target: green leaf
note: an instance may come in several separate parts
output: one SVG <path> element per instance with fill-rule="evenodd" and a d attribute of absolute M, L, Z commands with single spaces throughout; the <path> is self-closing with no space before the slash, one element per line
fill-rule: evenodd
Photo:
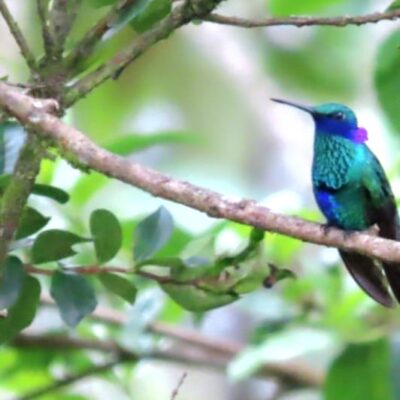
<path fill-rule="evenodd" d="M 394 128 L 396 132 L 400 132 L 400 115 L 399 111 L 400 105 L 399 99 L 400 87 L 400 76 L 399 72 L 400 68 L 400 53 L 399 49 L 400 41 L 400 31 L 394 31 L 381 45 L 376 58 L 377 62 L 375 68 L 375 87 L 377 91 L 379 101 L 386 115 Z"/>
<path fill-rule="evenodd" d="M 104 146 L 108 151 L 121 155 L 129 155 L 146 149 L 158 145 L 180 143 L 194 142 L 193 135 L 176 132 L 164 132 L 166 133 L 161 133 L 149 135 L 131 134 L 127 134 Z"/>
<path fill-rule="evenodd" d="M 35 184 L 32 189 L 32 193 L 36 195 L 49 198 L 54 200 L 64 205 L 69 200 L 69 196 L 66 192 L 59 188 L 50 185 L 40 184 Z M 8 185 L 12 177 L 10 174 L 2 174 L 0 177 L 0 191 L 4 191 Z"/>
<path fill-rule="evenodd" d="M 152 27 L 155 23 L 159 21 L 165 17 L 171 12 L 172 6 L 172 0 L 140 0 L 135 6 L 132 10 L 130 16 L 130 25 L 134 28 L 136 32 L 141 33 L 147 30 Z"/>
<path fill-rule="evenodd" d="M 6 309 L 15 303 L 18 298 L 25 276 L 26 276 L 22 262 L 16 257 L 11 256 L 6 259 L 5 264 L 4 274 L 0 282 L 0 309 Z"/>
<path fill-rule="evenodd" d="M 139 223 L 134 233 L 134 258 L 136 262 L 142 261 L 150 258 L 167 243 L 173 231 L 173 220 L 169 212 L 164 207 L 160 207 L 157 211 L 150 215 Z"/>
<path fill-rule="evenodd" d="M 104 286 L 106 288 L 113 293 L 125 300 L 130 304 L 134 304 L 137 294 L 137 290 L 133 283 L 126 279 L 118 275 L 110 273 L 103 273 L 98 276 L 101 282 Z"/>
<path fill-rule="evenodd" d="M 387 9 L 387 11 L 393 11 L 399 9 L 400 9 L 400 0 L 394 0 Z"/>
<path fill-rule="evenodd" d="M 8 311 L 7 317 L 0 320 L 0 343 L 2 343 L 9 340 L 22 330 L 31 324 L 35 316 L 40 296 L 40 285 L 37 279 L 31 276 L 25 276 L 21 290 L 18 299 Z"/>
<path fill-rule="evenodd" d="M 122 228 L 117 218 L 110 212 L 100 208 L 92 213 L 90 219 L 90 228 L 92 236 L 93 236 L 95 249 L 98 260 L 101 263 L 107 262 L 115 256 L 121 247 L 122 243 Z"/>
<path fill-rule="evenodd" d="M 58 271 L 53 276 L 51 286 L 51 295 L 57 304 L 63 321 L 70 327 L 74 327 L 87 315 L 94 311 L 97 305 L 96 297 L 93 289 L 86 277 Z"/>
<path fill-rule="evenodd" d="M 161 285 L 161 288 L 177 303 L 182 307 L 190 311 L 197 312 L 203 312 L 229 304 L 237 300 L 240 297 L 234 294 L 226 293 L 217 294 L 207 290 L 193 286 L 194 285 L 176 284 L 169 283 Z"/>
<path fill-rule="evenodd" d="M 37 264 L 47 262 L 60 260 L 72 256 L 77 253 L 71 247 L 76 244 L 90 241 L 89 239 L 83 238 L 70 232 L 61 230 L 49 230 L 39 234 L 34 243 L 32 249 L 32 256 L 33 262 Z"/>
<path fill-rule="evenodd" d="M 48 222 L 50 218 L 44 216 L 36 210 L 28 206 L 23 212 L 19 226 L 15 236 L 17 240 L 24 238 L 33 234 L 37 232 L 43 228 Z"/>
<path fill-rule="evenodd" d="M 31 193 L 41 196 L 49 198 L 54 200 L 62 204 L 63 204 L 67 203 L 69 199 L 69 195 L 63 190 L 59 188 L 50 185 L 40 184 L 35 184 Z"/>
<path fill-rule="evenodd" d="M 390 379 L 390 368 L 391 364 L 389 344 L 385 338 L 377 341 L 364 344 L 350 345 L 335 359 L 328 372 L 324 388 L 325 400 L 383 400 L 381 399 L 389 400 L 393 399 L 393 390 Z"/>

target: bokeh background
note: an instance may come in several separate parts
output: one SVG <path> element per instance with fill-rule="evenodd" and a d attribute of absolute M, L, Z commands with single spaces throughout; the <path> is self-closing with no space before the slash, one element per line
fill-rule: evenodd
<path fill-rule="evenodd" d="M 400 35 L 398 21 L 357 27 L 275 27 L 267 29 L 246 29 L 203 23 L 185 27 L 151 49 L 126 70 L 119 80 L 106 83 L 76 105 L 66 116 L 66 120 L 88 134 L 98 144 L 110 145 L 124 136 L 137 136 L 137 145 L 128 157 L 168 174 L 217 191 L 229 197 L 253 198 L 279 212 L 323 222 L 312 197 L 310 179 L 313 133 L 312 121 L 300 112 L 270 102 L 272 96 L 310 104 L 341 101 L 356 110 L 360 125 L 368 129 L 371 147 L 384 165 L 396 194 L 400 194 L 399 166 L 400 96 Z M 233 400 L 400 399 L 399 374 L 399 310 L 384 310 L 367 298 L 347 276 L 334 249 L 319 247 L 268 233 L 264 244 L 270 261 L 295 272 L 297 278 L 283 281 L 270 289 L 261 289 L 233 304 L 198 316 L 185 311 L 174 303 L 153 283 L 139 281 L 142 289 L 134 307 L 103 297 L 102 304 L 125 314 L 130 322 L 117 331 L 85 319 L 71 335 L 92 338 L 111 338 L 135 349 L 171 345 L 167 339 L 150 334 L 143 327 L 152 320 L 194 329 L 207 337 L 243 343 L 244 349 L 222 371 L 144 360 L 133 365 L 116 367 L 105 376 L 88 378 L 60 393 L 41 397 L 45 399 L 106 399 L 167 400 L 185 370 L 188 374 L 176 400 Z M 114 264 L 125 265 L 130 260 L 131 233 L 138 220 L 163 204 L 173 215 L 177 229 L 166 251 L 177 254 L 193 239 L 214 235 L 216 252 L 222 254 L 236 251 L 246 239 L 249 230 L 232 223 L 215 220 L 188 208 L 155 198 L 126 185 L 108 180 L 95 173 L 85 175 L 61 161 L 43 163 L 40 180 L 67 189 L 71 195 L 70 204 L 60 207 L 34 201 L 52 218 L 51 227 L 67 227 L 84 234 L 91 211 L 100 207 L 113 211 L 123 223 L 126 245 Z M 98 362 L 100 356 L 89 352 L 54 355 L 43 350 L 25 350 L 7 346 L 0 349 L 0 398 L 9 399 L 15 393 L 51 382 L 56 377 L 79 370 L 80 366 Z M 386 9 L 392 2 L 381 0 L 228 0 L 219 8 L 220 13 L 251 18 L 295 15 L 357 15 Z M 267 377 L 255 378 L 254 374 L 260 366 L 273 361 L 305 365 L 326 381 L 312 387 L 298 387 Z M 11 81 L 20 81 L 27 77 L 27 71 L 4 24 L 0 20 L 0 76 L 8 76 Z M 15 13 L 37 54 L 42 51 L 34 2 L 10 1 L 9 6 Z M 87 67 L 93 67 L 132 39 L 133 32 L 126 28 L 104 41 Z M 30 332 L 58 332 L 66 330 L 57 313 L 49 307 L 42 309 Z M 71 39 L 71 45 L 105 10 L 84 5 Z"/>

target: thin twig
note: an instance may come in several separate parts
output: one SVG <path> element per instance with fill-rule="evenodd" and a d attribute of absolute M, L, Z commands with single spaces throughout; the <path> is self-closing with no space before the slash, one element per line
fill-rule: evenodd
<path fill-rule="evenodd" d="M 202 288 L 206 285 L 214 282 L 220 278 L 218 276 L 214 276 L 184 280 L 179 280 L 167 275 L 161 275 L 141 270 L 121 267 L 89 265 L 87 266 L 74 266 L 63 268 L 63 271 L 81 275 L 100 275 L 106 273 L 129 274 L 133 274 L 156 282 L 161 285 L 165 284 L 186 285 Z M 24 268 L 27 273 L 51 276 L 56 272 L 56 269 L 48 269 L 36 267 L 30 264 L 25 264 Z M 151 265 L 157 265 L 156 263 Z"/>
<path fill-rule="evenodd" d="M 158 321 L 155 321 L 148 325 L 147 330 L 154 334 L 164 336 L 180 342 L 183 342 L 193 347 L 195 347 L 215 353 L 232 354 L 238 353 L 243 349 L 243 345 L 237 342 L 227 339 L 221 340 L 207 337 L 191 329 L 179 326 L 166 324 Z M 128 323 L 127 315 L 117 310 L 108 308 L 104 306 L 99 305 L 93 313 L 87 317 L 109 325 L 119 326 Z M 41 302 L 46 305 L 53 307 L 55 307 L 55 302 L 51 297 L 43 293 L 41 297 Z"/>
<path fill-rule="evenodd" d="M 53 0 L 49 14 L 50 16 L 49 21 L 50 25 L 49 28 L 53 36 L 54 42 L 53 46 L 51 48 L 52 57 L 56 59 L 60 59 L 64 50 L 65 42 L 71 30 L 76 17 L 78 14 L 82 0 Z"/>
<path fill-rule="evenodd" d="M 0 0 L 0 11 L 10 31 L 19 47 L 20 51 L 26 62 L 28 66 L 32 72 L 37 72 L 37 64 L 34 56 L 29 47 L 25 38 L 16 21 L 10 12 L 4 0 Z"/>
<path fill-rule="evenodd" d="M 177 396 L 178 396 L 179 392 L 183 385 L 187 377 L 188 373 L 186 372 L 184 372 L 181 377 L 176 387 L 173 391 L 171 395 L 171 400 L 176 400 Z"/>
<path fill-rule="evenodd" d="M 66 58 L 65 62 L 66 68 L 72 68 L 81 60 L 88 57 L 99 43 L 105 34 L 113 25 L 125 8 L 131 7 L 138 0 L 126 0 L 117 2 L 106 15 L 102 18 L 91 28 L 90 28 Z"/>
<path fill-rule="evenodd" d="M 201 353 L 206 360 L 209 355 L 210 357 L 209 361 L 214 363 L 222 357 L 226 363 L 235 357 L 246 348 L 244 344 L 226 338 L 220 339 L 213 337 L 208 337 L 189 328 L 181 326 L 168 324 L 158 321 L 154 321 L 146 327 L 147 331 L 160 336 L 169 338 L 176 342 L 180 351 L 183 343 L 191 349 L 190 355 L 196 347 Z M 323 372 L 317 369 L 312 368 L 301 362 L 288 360 L 283 363 L 269 363 L 264 365 L 259 372 L 258 376 L 281 376 L 287 381 L 303 385 L 320 386 L 323 381 Z M 129 322 L 126 314 L 103 306 L 98 306 L 94 312 L 87 317 L 109 325 L 119 326 L 124 325 Z M 85 347 L 91 349 L 99 348 L 106 352 L 120 351 L 122 350 L 115 342 L 95 342 L 91 340 L 87 343 L 82 339 L 76 339 L 78 343 L 74 342 L 71 344 L 72 348 Z M 49 296 L 41 295 L 41 302 L 47 305 L 54 307 L 55 303 Z M 191 365 L 200 365 L 200 359 L 194 362 L 195 359 L 191 359 Z M 176 358 L 175 362 L 180 362 Z M 205 361 L 201 361 L 203 365 Z"/>
<path fill-rule="evenodd" d="M 357 232 L 350 235 L 341 230 L 333 228 L 327 229 L 323 225 L 276 213 L 265 207 L 259 205 L 254 201 L 244 199 L 240 200 L 228 198 L 218 193 L 192 184 L 188 182 L 178 180 L 124 158 L 113 154 L 97 146 L 85 135 L 73 127 L 67 125 L 58 118 L 48 113 L 40 107 L 40 101 L 18 91 L 5 83 L 0 82 L 0 107 L 19 120 L 22 125 L 36 128 L 35 132 L 55 141 L 61 150 L 74 155 L 81 163 L 105 175 L 139 188 L 155 196 L 173 201 L 203 212 L 212 217 L 230 220 L 252 226 L 263 230 L 282 234 L 316 244 L 339 248 L 351 252 L 355 252 L 388 262 L 400 262 L 400 243 L 395 241 L 372 236 L 364 232 Z"/>
<path fill-rule="evenodd" d="M 56 392 L 65 387 L 91 376 L 100 374 L 111 370 L 113 367 L 129 360 L 122 358 L 116 358 L 102 364 L 92 366 L 77 374 L 65 377 L 65 378 L 58 380 L 51 384 L 40 388 L 18 397 L 14 400 L 30 400 L 39 399 L 46 395 L 50 393 Z"/>
<path fill-rule="evenodd" d="M 42 35 L 45 52 L 49 58 L 53 44 L 53 40 L 51 32 L 49 27 L 48 10 L 48 0 L 36 0 L 37 6 L 37 11 L 41 22 L 42 30 Z"/>
<path fill-rule="evenodd" d="M 131 274 L 136 272 L 133 269 L 129 268 L 106 266 L 94 266 L 88 265 L 90 266 L 84 266 L 68 267 L 63 270 L 72 272 L 84 275 L 98 275 L 104 273 L 112 273 Z M 24 267 L 27 273 L 43 275 L 51 276 L 54 274 L 55 270 L 36 267 L 30 264 L 25 264 Z"/>
<path fill-rule="evenodd" d="M 236 17 L 225 16 L 217 14 L 212 14 L 202 19 L 205 20 L 204 21 L 233 26 L 247 28 L 282 26 L 293 26 L 297 27 L 312 26 L 327 26 L 342 27 L 350 25 L 361 25 L 380 22 L 386 20 L 395 20 L 400 18 L 400 10 L 399 9 L 391 11 L 380 12 L 359 16 L 320 17 L 293 17 L 271 18 L 256 20 L 247 19 Z"/>
<path fill-rule="evenodd" d="M 214 346 L 210 348 L 202 347 L 200 351 L 195 351 L 190 347 L 178 345 L 142 353 L 138 353 L 119 346 L 116 342 L 108 340 L 98 340 L 94 339 L 88 340 L 60 335 L 48 335 L 20 334 L 10 343 L 14 346 L 21 348 L 41 348 L 52 349 L 53 351 L 80 350 L 94 350 L 102 353 L 114 355 L 114 357 L 128 361 L 134 361 L 150 359 L 156 360 L 160 360 L 172 363 L 202 367 L 219 371 L 224 371 L 229 363 L 244 347 L 239 344 L 235 345 L 237 350 L 230 352 L 226 352 L 223 347 L 218 351 L 213 350 L 222 340 L 208 338 L 215 341 Z M 269 377 L 273 376 L 295 385 L 321 387 L 324 378 L 322 371 L 312 368 L 305 363 L 291 361 L 285 361 L 285 363 L 267 363 L 255 374 L 259 377 Z M 180 327 L 175 327 L 178 329 L 185 329 Z"/>

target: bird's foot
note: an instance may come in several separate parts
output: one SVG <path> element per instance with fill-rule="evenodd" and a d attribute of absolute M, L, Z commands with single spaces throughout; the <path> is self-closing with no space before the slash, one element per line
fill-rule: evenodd
<path fill-rule="evenodd" d="M 325 236 L 327 236 L 329 233 L 332 227 L 333 228 L 335 227 L 331 224 L 327 223 L 323 224 L 322 225 L 322 229 Z"/>
<path fill-rule="evenodd" d="M 344 230 L 342 231 L 343 233 L 343 240 L 348 240 L 352 238 L 350 237 L 354 236 L 352 235 L 358 232 L 354 230 Z"/>

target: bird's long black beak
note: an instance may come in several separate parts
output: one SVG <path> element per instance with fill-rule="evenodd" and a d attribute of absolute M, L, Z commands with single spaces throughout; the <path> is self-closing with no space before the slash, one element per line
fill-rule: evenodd
<path fill-rule="evenodd" d="M 314 110 L 312 107 L 306 106 L 289 101 L 281 99 L 273 98 L 270 99 L 275 102 L 297 108 L 308 113 L 312 115 L 316 112 Z"/>

